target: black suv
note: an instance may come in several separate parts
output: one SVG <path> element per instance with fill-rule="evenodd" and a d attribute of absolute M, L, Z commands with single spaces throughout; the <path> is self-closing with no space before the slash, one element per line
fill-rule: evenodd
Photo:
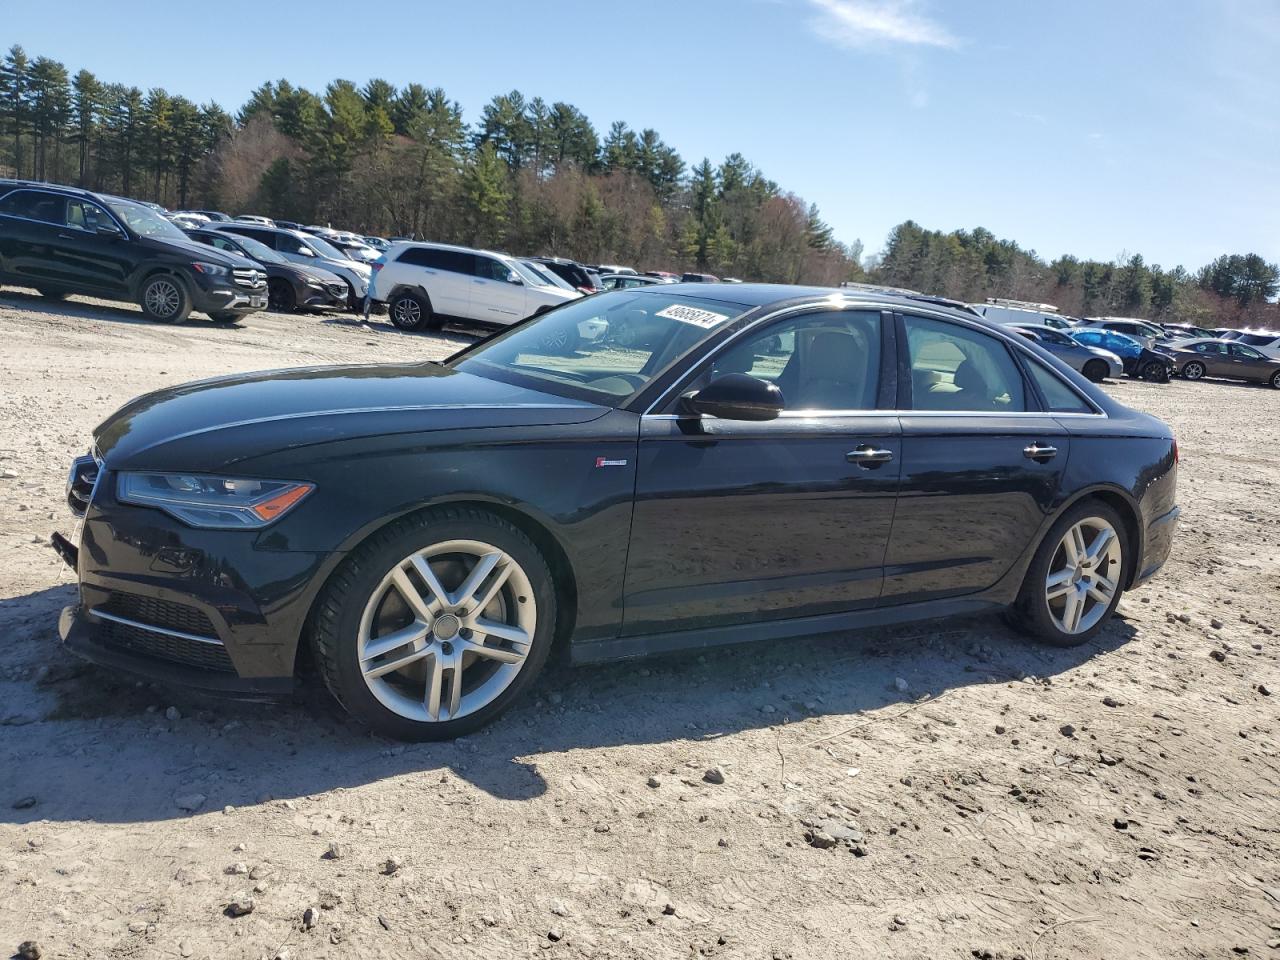
<path fill-rule="evenodd" d="M 588 295 L 603 289 L 597 281 L 598 273 L 592 276 L 594 272 L 574 261 L 565 258 L 547 257 L 531 257 L 530 259 L 545 266 L 581 292 Z"/>
<path fill-rule="evenodd" d="M 268 293 L 266 273 L 259 265 L 245 258 L 193 242 L 179 228 L 141 203 L 69 187 L 22 181 L 0 180 L 0 281 L 31 287 L 56 300 L 73 293 L 138 303 L 149 318 L 166 323 L 182 323 L 194 309 L 219 322 L 232 321 L 249 312 L 266 309 Z"/>

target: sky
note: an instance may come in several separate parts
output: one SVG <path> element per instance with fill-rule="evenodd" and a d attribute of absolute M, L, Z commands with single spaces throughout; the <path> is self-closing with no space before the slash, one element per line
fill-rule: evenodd
<path fill-rule="evenodd" d="M 319 92 L 334 77 L 442 86 L 475 123 L 486 100 L 511 90 L 577 105 L 602 133 L 619 118 L 637 130 L 651 126 L 691 164 L 739 152 L 771 179 L 819 207 L 839 239 L 879 251 L 893 226 L 907 219 L 942 231 L 982 226 L 1050 259 L 1064 253 L 1105 260 L 1140 252 L 1152 264 L 1197 268 L 1220 254 L 1252 252 L 1280 261 L 1280 2 L 1273 0 L 1073 0 L 1069 3 L 984 0 L 656 0 L 628 5 L 586 0 L 467 3 L 412 0 L 273 2 L 232 0 L 196 7 L 167 0 L 58 1 L 55 17 L 44 4 L 0 0 L 0 46 L 18 44 L 109 81 L 166 90 L 235 111 L 257 84 L 282 77 Z"/>

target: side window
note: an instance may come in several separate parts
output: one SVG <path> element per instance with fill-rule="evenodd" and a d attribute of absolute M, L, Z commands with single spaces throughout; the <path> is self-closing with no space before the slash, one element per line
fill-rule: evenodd
<path fill-rule="evenodd" d="M 1216 342 L 1208 342 L 1196 345 L 1195 350 L 1200 353 L 1214 355 L 1225 355 L 1227 352 L 1227 344 Z"/>
<path fill-rule="evenodd" d="M 490 257 L 480 256 L 474 256 L 474 271 L 476 276 L 485 279 L 505 282 L 510 272 L 509 268 L 503 263 Z"/>
<path fill-rule="evenodd" d="M 905 318 L 914 410 L 1018 412 L 1027 410 L 1022 376 L 1004 344 L 982 333 L 951 323 L 910 315 Z"/>
<path fill-rule="evenodd" d="M 61 196 L 28 190 L 17 190 L 0 199 L 0 214 L 55 224 L 60 224 L 64 222 L 65 199 Z"/>
<path fill-rule="evenodd" d="M 103 209 L 90 201 L 72 199 L 67 201 L 65 223 L 68 227 L 89 232 L 95 232 L 102 226 L 115 227 L 114 222 Z"/>
<path fill-rule="evenodd" d="M 1080 343 L 1091 346 L 1098 346 L 1103 341 L 1100 335 L 1091 331 L 1081 331 L 1075 335 L 1074 339 Z"/>
<path fill-rule="evenodd" d="M 229 252 L 240 253 L 240 248 L 234 242 L 222 237 L 215 237 L 206 241 L 215 247 Z M 203 236 L 201 239 L 204 240 Z"/>
<path fill-rule="evenodd" d="M 782 390 L 786 410 L 875 410 L 879 380 L 881 323 L 879 312 L 845 311 L 797 317 L 774 324 L 746 341 L 732 346 L 713 360 L 712 376 L 741 372 L 775 384 Z"/>
<path fill-rule="evenodd" d="M 1068 346 L 1072 345 L 1072 341 L 1067 336 L 1054 331 L 1045 330 L 1041 332 L 1042 338 L 1047 342 L 1063 346 Z"/>
<path fill-rule="evenodd" d="M 279 252 L 293 255 L 314 256 L 314 253 L 301 239 L 288 234 L 279 234 L 275 236 L 277 240 L 276 248 Z"/>
<path fill-rule="evenodd" d="M 1263 355 L 1250 347 L 1237 344 L 1231 344 L 1229 349 L 1232 355 L 1248 359 L 1264 359 Z"/>
<path fill-rule="evenodd" d="M 410 247 L 402 250 L 396 258 L 396 262 L 414 266 L 426 267 L 430 268 L 434 265 L 430 256 L 431 251 L 426 249 Z"/>
<path fill-rule="evenodd" d="M 471 254 L 450 250 L 427 249 L 422 252 L 428 255 L 429 262 L 423 265 L 450 272 L 470 275 L 474 273 L 474 258 Z"/>
<path fill-rule="evenodd" d="M 1054 412 L 1094 413 L 1093 409 L 1078 396 L 1077 392 L 1051 371 L 1037 361 L 1027 358 L 1027 364 L 1031 375 L 1045 401 L 1047 409 Z"/>

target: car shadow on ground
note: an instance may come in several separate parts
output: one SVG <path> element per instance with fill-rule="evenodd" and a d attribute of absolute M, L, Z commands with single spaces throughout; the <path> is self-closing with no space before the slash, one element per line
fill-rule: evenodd
<path fill-rule="evenodd" d="M 550 668 L 524 699 L 489 728 L 452 743 L 398 744 L 374 736 L 344 715 L 313 678 L 289 701 L 249 704 L 209 699 L 186 690 L 161 688 L 78 660 L 59 647 L 55 625 L 60 607 L 74 600 L 75 588 L 68 584 L 0 603 L 0 635 L 10 639 L 0 650 L 0 751 L 7 773 L 0 794 L 0 822 L 64 821 L 139 822 L 186 816 L 183 806 L 211 810 L 305 797 L 409 775 L 453 776 L 499 799 L 519 801 L 537 797 L 548 789 L 538 760 L 566 751 L 636 744 L 664 745 L 663 768 L 697 751 L 697 742 L 816 717 L 839 718 L 837 723 L 796 727 L 793 746 L 894 703 L 908 704 L 966 686 L 1050 679 L 1130 640 L 1134 630 L 1118 617 L 1084 647 L 1059 649 L 1032 644 L 994 616 L 935 622 L 780 643 L 751 644 L 605 666 Z"/>

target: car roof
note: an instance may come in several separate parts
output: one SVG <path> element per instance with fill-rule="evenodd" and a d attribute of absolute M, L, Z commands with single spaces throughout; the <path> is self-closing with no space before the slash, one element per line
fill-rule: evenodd
<path fill-rule="evenodd" d="M 1044 324 L 1039 324 L 1030 322 L 1016 321 L 1005 325 L 1015 328 L 1031 330 L 1038 333 L 1046 331 L 1063 335 L 1062 331 Z"/>

